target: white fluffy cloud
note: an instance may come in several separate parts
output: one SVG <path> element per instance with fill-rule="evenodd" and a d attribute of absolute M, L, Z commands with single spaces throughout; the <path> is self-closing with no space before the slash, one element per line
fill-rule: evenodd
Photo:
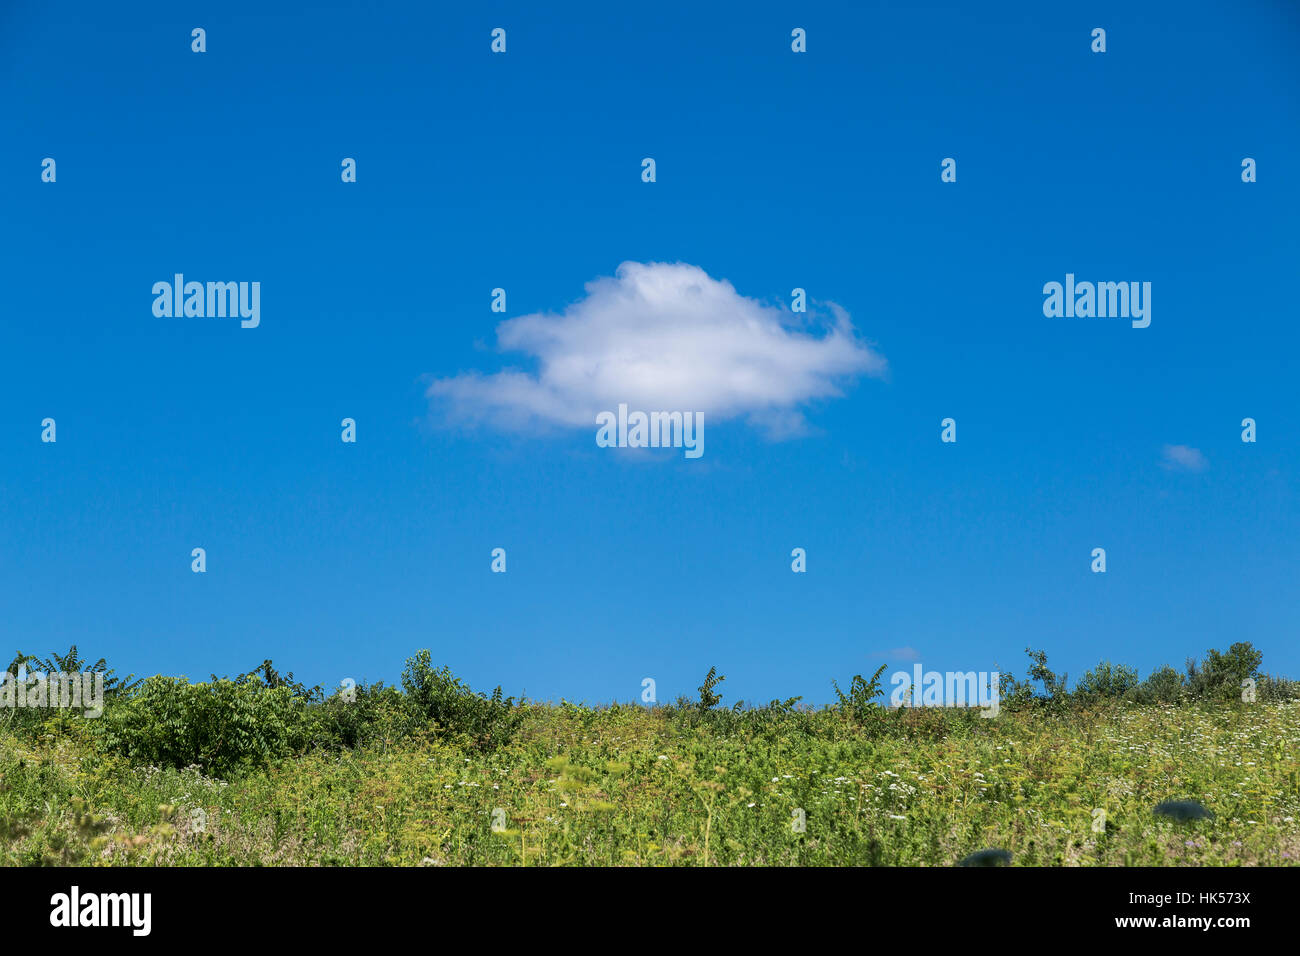
<path fill-rule="evenodd" d="M 1197 472 L 1205 470 L 1208 466 L 1208 461 L 1202 452 L 1198 449 L 1183 445 L 1164 445 L 1163 450 L 1163 459 L 1162 463 L 1167 469 Z"/>
<path fill-rule="evenodd" d="M 531 314 L 507 320 L 496 329 L 502 350 L 527 354 L 535 360 L 536 372 L 508 369 L 492 374 L 468 373 L 434 381 L 428 394 L 453 419 L 482 422 L 504 428 L 529 428 L 539 424 L 593 427 L 596 414 L 625 402 L 631 409 L 702 412 L 710 422 L 742 416 L 778 435 L 796 433 L 805 425 L 800 406 L 812 400 L 840 396 L 841 386 L 859 375 L 884 375 L 886 360 L 856 336 L 848 314 L 834 303 L 823 329 L 795 329 L 792 323 L 805 317 L 740 295 L 729 282 L 712 278 L 701 268 L 687 264 L 623 262 L 613 277 L 602 277 L 586 284 L 586 295 L 559 314 Z"/>

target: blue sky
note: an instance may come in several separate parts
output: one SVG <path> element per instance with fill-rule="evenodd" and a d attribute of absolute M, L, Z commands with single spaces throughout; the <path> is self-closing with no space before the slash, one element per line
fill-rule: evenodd
<path fill-rule="evenodd" d="M 634 700 L 650 676 L 662 702 L 694 691 L 710 664 L 727 674 L 723 699 L 829 698 L 830 683 L 879 666 L 1024 671 L 1026 644 L 1075 677 L 1104 657 L 1149 669 L 1249 639 L 1272 671 L 1297 675 L 1300 426 L 1296 396 L 1300 14 L 1287 2 L 1208 3 L 607 5 L 328 3 L 291 15 L 264 3 L 10 3 L 0 4 L 0 278 L 0 644 L 38 654 L 76 644 L 126 673 L 235 673 L 269 657 L 309 681 L 397 679 L 404 658 L 423 646 L 473 684 L 543 699 Z M 649 318 L 591 304 L 586 286 L 627 262 L 693 265 L 740 311 L 719 313 L 720 337 L 673 340 L 693 360 L 685 371 L 663 354 L 637 354 L 658 395 L 708 402 L 705 456 L 597 448 L 594 427 L 532 416 L 537 404 L 610 398 L 548 387 L 545 363 L 582 363 L 667 341 L 634 334 Z M 1152 282 L 1152 323 L 1044 317 L 1042 286 L 1070 272 L 1082 280 Z M 260 281 L 261 323 L 153 316 L 151 285 L 178 272 L 198 281 Z M 726 345 L 748 311 L 818 356 L 793 392 L 784 346 L 757 369 Z M 568 315 L 578 327 L 543 356 L 500 348 L 498 325 L 521 316 L 545 333 Z M 847 314 L 852 335 L 829 357 L 832 302 Z M 746 372 L 755 391 L 723 402 L 709 389 Z M 500 398 L 504 368 L 535 382 L 521 400 Z M 435 382 L 469 382 L 468 398 L 429 397 Z M 1198 450 L 1203 467 L 1171 465 L 1167 445 Z M 808 316 L 787 312 L 796 286 L 814 302 Z M 507 29 L 507 54 L 489 52 L 492 28 Z M 492 548 L 507 549 L 508 573 L 490 573 Z M 341 158 L 357 159 L 357 183 L 340 182 Z M 957 159 L 958 182 L 940 183 L 942 158 Z M 942 418 L 957 419 L 958 442 L 940 443 Z M 191 548 L 206 548 L 208 572 L 191 573 Z M 1107 573 L 1090 573 L 1092 548 L 1107 549 Z M 1107 29 L 1107 53 L 1090 52 L 1092 28 Z M 207 53 L 191 53 L 191 28 L 207 30 Z M 790 51 L 792 28 L 807 30 L 808 53 Z M 357 420 L 358 442 L 340 442 L 342 418 Z M 1257 419 L 1258 442 L 1240 441 L 1242 418 Z M 791 573 L 793 547 L 807 549 L 808 572 Z M 507 289 L 507 313 L 489 310 L 494 287 Z M 44 417 L 57 420 L 57 443 L 39 441 Z M 1258 182 L 1241 182 L 1242 158 L 1257 160 Z M 57 182 L 41 183 L 42 158 L 57 160 Z M 657 182 L 641 182 L 642 158 L 656 159 Z M 479 414 L 499 397 L 509 414 Z"/>

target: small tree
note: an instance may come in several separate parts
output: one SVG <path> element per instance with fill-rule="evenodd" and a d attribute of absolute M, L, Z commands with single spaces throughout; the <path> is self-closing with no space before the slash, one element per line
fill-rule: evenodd
<path fill-rule="evenodd" d="M 1064 672 L 1058 675 L 1051 671 L 1047 664 L 1047 656 L 1045 651 L 1039 650 L 1035 651 L 1027 647 L 1026 652 L 1032 662 L 1028 672 L 1028 678 L 1032 681 L 1039 681 L 1043 686 L 1046 698 L 1055 703 L 1062 703 L 1067 699 L 1068 695 L 1067 687 L 1068 675 Z"/>
<path fill-rule="evenodd" d="M 512 697 L 504 697 L 500 685 L 489 695 L 475 692 L 466 684 L 454 676 L 448 667 L 433 668 L 429 649 L 423 649 L 407 660 L 401 679 L 409 707 L 417 720 L 434 724 L 436 733 L 449 736 L 464 735 L 477 749 L 490 750 L 509 741 L 522 723 L 526 712 Z"/>
<path fill-rule="evenodd" d="M 851 679 L 850 690 L 847 695 L 841 690 L 837 682 L 831 681 L 838 699 L 839 706 L 852 722 L 861 724 L 878 715 L 882 708 L 874 700 L 883 694 L 880 684 L 880 679 L 888 665 L 881 665 L 869 680 L 858 674 Z"/>
<path fill-rule="evenodd" d="M 1074 693 L 1082 702 L 1090 702 L 1102 700 L 1117 700 L 1127 695 L 1139 685 L 1139 677 L 1136 670 L 1123 664 L 1117 666 L 1108 661 L 1103 661 L 1093 670 L 1087 671 L 1076 687 Z"/>
<path fill-rule="evenodd" d="M 27 662 L 36 664 L 35 668 L 29 667 L 29 670 L 38 670 L 48 673 L 63 673 L 68 674 L 79 673 L 102 674 L 104 679 L 104 690 L 106 695 L 110 696 L 128 693 L 140 683 L 131 675 L 123 679 L 117 677 L 115 671 L 107 666 L 106 660 L 102 657 L 93 663 L 80 655 L 77 646 L 73 643 L 65 656 L 53 651 L 48 658 L 42 659 L 26 656 Z"/>
<path fill-rule="evenodd" d="M 698 689 L 700 694 L 699 705 L 700 710 L 708 710 L 720 703 L 722 699 L 721 695 L 714 692 L 714 688 L 720 683 L 726 679 L 724 675 L 718 675 L 715 667 L 711 667 L 702 684 Z"/>
<path fill-rule="evenodd" d="M 1187 684 L 1189 692 L 1193 697 L 1224 700 L 1239 698 L 1242 684 L 1247 678 L 1257 678 L 1259 666 L 1262 662 L 1262 654 L 1248 642 L 1238 642 L 1231 645 L 1225 654 L 1211 648 L 1207 653 L 1206 659 L 1201 665 L 1190 658 L 1187 663 Z"/>
<path fill-rule="evenodd" d="M 1183 696 L 1185 691 L 1183 674 L 1176 669 L 1166 665 L 1152 672 L 1132 693 L 1133 699 L 1142 704 L 1161 703 L 1177 703 Z"/>

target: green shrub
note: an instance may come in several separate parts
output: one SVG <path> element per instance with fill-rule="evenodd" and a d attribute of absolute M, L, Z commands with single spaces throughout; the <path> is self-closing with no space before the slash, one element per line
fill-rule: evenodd
<path fill-rule="evenodd" d="M 884 710 L 874 699 L 883 695 L 880 680 L 888 665 L 881 665 L 869 681 L 859 674 L 851 678 L 849 694 L 845 694 L 833 679 L 832 686 L 838 698 L 838 706 L 844 716 L 852 722 L 862 725 L 878 722 Z"/>
<path fill-rule="evenodd" d="M 1242 684 L 1247 678 L 1256 678 L 1263 655 L 1248 642 L 1238 642 L 1231 645 L 1226 654 L 1213 649 L 1208 650 L 1206 660 L 1202 663 L 1189 659 L 1186 666 L 1188 692 L 1194 697 L 1203 699 L 1222 700 L 1240 699 Z"/>
<path fill-rule="evenodd" d="M 386 741 L 400 740 L 408 736 L 418 725 L 400 690 L 381 683 L 371 685 L 359 684 L 348 693 L 338 692 L 309 710 L 312 744 L 324 750 L 354 749 Z"/>
<path fill-rule="evenodd" d="M 209 683 L 192 683 L 184 678 L 157 676 L 144 680 L 131 694 L 113 704 L 96 724 L 103 747 L 138 763 L 175 768 L 197 765 L 207 773 L 220 776 L 266 763 L 298 751 L 307 741 L 306 700 L 287 686 L 269 687 L 249 679 L 216 679 Z"/>
<path fill-rule="evenodd" d="M 527 714 L 521 704 L 517 705 L 514 698 L 504 698 L 499 685 L 490 696 L 475 692 L 452 674 L 448 667 L 433 668 L 429 650 L 425 649 L 408 659 L 401 678 L 408 708 L 417 720 L 433 724 L 436 732 L 444 736 L 465 737 L 476 749 L 489 750 L 506 743 L 512 738 Z"/>
<path fill-rule="evenodd" d="M 1182 673 L 1170 666 L 1163 666 L 1150 674 L 1129 696 L 1139 704 L 1176 703 L 1182 699 L 1186 691 Z"/>
<path fill-rule="evenodd" d="M 774 699 L 765 705 L 751 705 L 739 700 L 730 709 L 704 708 L 697 702 L 681 696 L 675 705 L 664 708 L 673 724 L 680 732 L 691 732 L 703 729 L 718 737 L 739 737 L 745 739 L 760 739 L 773 742 L 786 738 L 813 736 L 818 734 L 818 719 L 815 710 L 799 707 L 800 697 L 792 697 L 785 700 Z"/>
<path fill-rule="evenodd" d="M 1140 684 L 1138 673 L 1135 669 L 1123 664 L 1116 666 L 1107 661 L 1103 661 L 1093 670 L 1087 671 L 1079 681 L 1074 691 L 1074 696 L 1084 703 L 1121 699 L 1135 690 Z"/>
<path fill-rule="evenodd" d="M 1292 680 L 1284 677 L 1271 675 L 1261 675 L 1258 681 L 1257 696 L 1258 700 L 1273 702 L 1280 702 L 1300 699 L 1300 681 Z"/>
<path fill-rule="evenodd" d="M 718 675 L 715 667 L 711 667 L 698 691 L 700 696 L 698 706 L 701 711 L 707 711 L 719 704 L 722 699 L 721 695 L 715 692 L 715 687 L 726 679 L 724 675 Z"/>
<path fill-rule="evenodd" d="M 1068 674 L 1064 672 L 1058 675 L 1049 668 L 1047 662 L 1047 655 L 1045 651 L 1026 648 L 1026 652 L 1032 662 L 1027 674 L 1029 681 L 1041 682 L 1044 690 L 1043 702 L 1059 705 L 1068 701 Z"/>
<path fill-rule="evenodd" d="M 101 674 L 103 679 L 103 699 L 106 706 L 129 693 L 140 682 L 132 680 L 134 675 L 119 679 L 114 670 L 108 668 L 104 657 L 92 662 L 82 657 L 74 643 L 66 654 L 52 653 L 44 659 L 17 651 L 5 671 L 13 681 L 22 670 L 29 683 L 34 675 L 67 674 Z M 83 719 L 84 708 L 60 708 L 51 706 L 47 708 L 27 707 L 0 707 L 0 727 L 30 739 L 45 733 L 50 726 L 62 732 L 72 723 Z"/>

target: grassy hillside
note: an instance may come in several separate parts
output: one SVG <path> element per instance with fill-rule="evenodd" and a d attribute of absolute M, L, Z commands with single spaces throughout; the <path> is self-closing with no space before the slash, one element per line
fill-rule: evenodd
<path fill-rule="evenodd" d="M 378 716 L 377 700 L 410 704 L 419 684 L 402 692 L 366 687 L 352 708 L 371 707 L 369 727 L 346 747 L 321 737 L 212 776 L 197 767 L 151 765 L 112 731 L 113 707 L 139 723 L 149 719 L 128 709 L 140 690 L 125 691 L 99 722 L 46 713 L 37 725 L 0 717 L 0 864 L 717 865 L 948 865 L 991 846 L 1009 851 L 1016 865 L 1295 864 L 1300 858 L 1300 703 L 1292 701 L 1143 704 L 1119 698 L 1056 708 L 1041 700 L 982 720 L 975 711 L 835 707 L 808 713 L 783 704 L 740 713 L 687 706 L 590 708 L 496 702 L 511 713 L 508 729 L 476 711 L 483 734 L 449 733 L 441 723 L 401 727 Z M 1198 800 L 1214 817 L 1183 822 L 1152 812 L 1165 799 Z M 186 709 L 169 698 L 170 733 L 182 733 Z M 247 732 L 228 722 L 220 734 Z"/>

